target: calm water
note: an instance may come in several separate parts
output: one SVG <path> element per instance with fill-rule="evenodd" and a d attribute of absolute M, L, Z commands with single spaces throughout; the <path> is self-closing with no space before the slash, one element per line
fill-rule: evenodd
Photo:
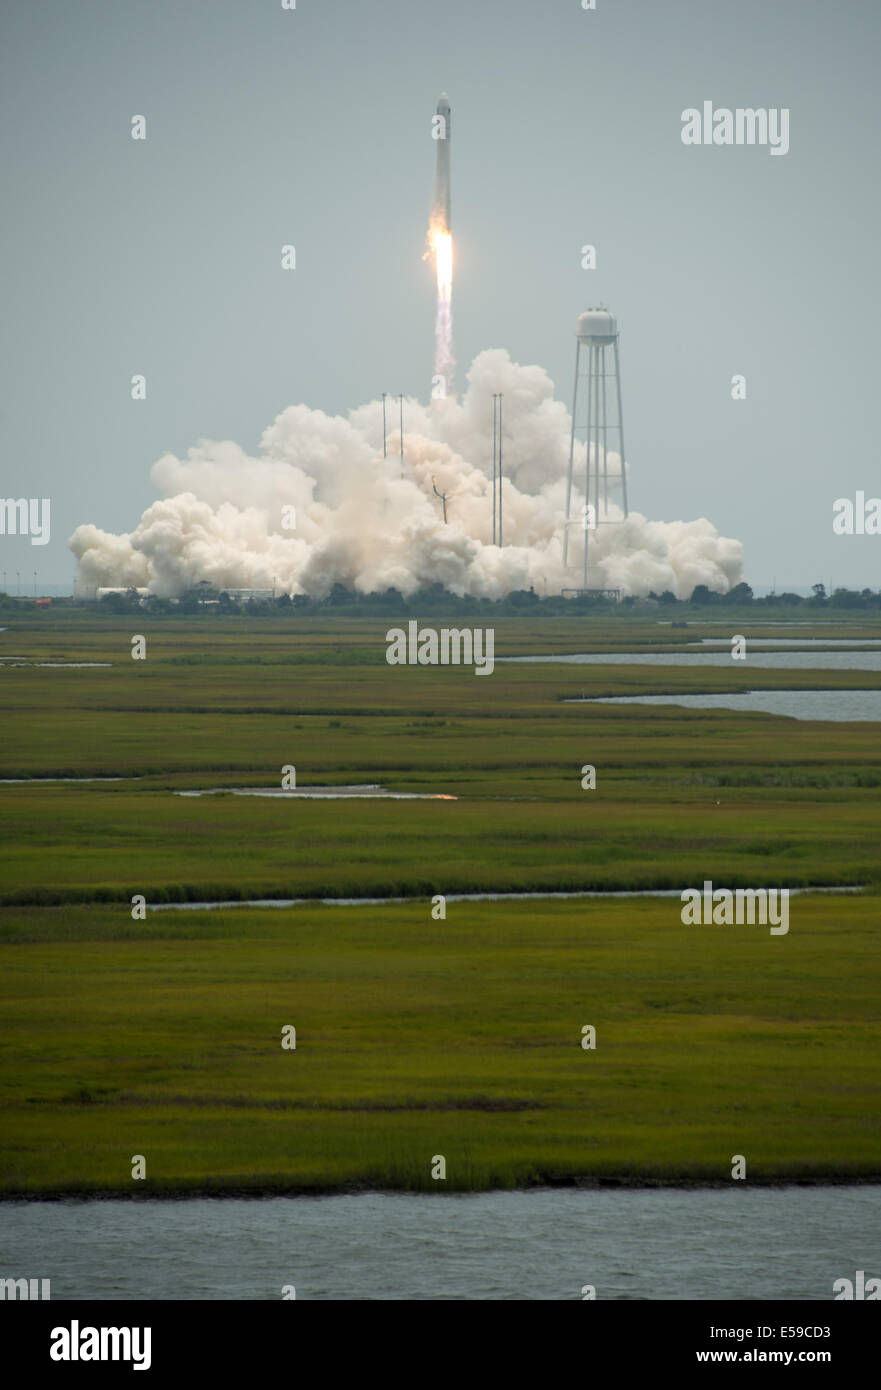
<path fill-rule="evenodd" d="M 441 793 L 392 792 L 377 784 L 366 784 L 358 786 L 312 786 L 301 789 L 286 790 L 278 788 L 216 788 L 200 790 L 182 790 L 174 793 L 180 797 L 198 797 L 226 793 L 239 796 L 266 797 L 285 799 L 347 799 L 364 798 L 387 799 L 434 799 L 457 800 L 457 797 Z"/>
<path fill-rule="evenodd" d="M 86 662 L 64 661 L 52 662 L 24 660 L 13 658 L 0 658 L 0 667 L 28 667 L 81 669 L 96 668 L 110 668 L 113 663 L 103 662 Z"/>
<path fill-rule="evenodd" d="M 420 902 L 423 898 L 388 896 L 382 897 L 300 899 L 296 898 L 280 899 L 217 900 L 211 901 L 146 903 L 147 911 L 209 910 L 251 907 L 264 908 L 288 908 L 296 906 L 314 906 L 318 904 L 336 907 L 345 906 L 371 906 Z M 608 899 L 631 898 L 681 898 L 682 888 L 672 889 L 491 892 L 446 895 L 446 902 L 520 901 L 534 899 Z M 864 892 L 862 885 L 832 885 L 788 889 L 793 897 L 802 893 L 849 894 Z"/>
<path fill-rule="evenodd" d="M 881 722 L 881 690 L 807 690 L 755 691 L 734 693 L 693 695 L 679 694 L 568 699 L 564 703 L 579 703 L 675 705 L 687 708 L 756 711 L 802 719 L 839 722 L 858 721 Z"/>
<path fill-rule="evenodd" d="M 53 1299 L 280 1299 L 282 1285 L 295 1285 L 297 1299 L 580 1299 L 582 1286 L 591 1283 L 605 1299 L 833 1299 L 833 1282 L 862 1268 L 868 1277 L 881 1274 L 878 1233 L 881 1216 L 880 1187 L 751 1189 L 734 1184 L 719 1190 L 588 1191 L 556 1190 L 459 1196 L 363 1194 L 313 1198 L 17 1203 L 0 1206 L 0 1267 L 5 1276 L 50 1278 Z"/>
<path fill-rule="evenodd" d="M 866 647 L 872 648 L 881 645 L 881 638 L 827 638 L 811 639 L 806 636 L 789 638 L 752 637 L 748 637 L 748 646 L 783 647 L 792 646 L 814 648 L 828 647 L 833 648 Z M 688 641 L 687 646 L 723 646 L 730 649 L 731 643 L 730 638 L 716 638 L 705 637 L 692 641 Z"/>
<path fill-rule="evenodd" d="M 824 626 L 828 628 L 829 624 L 811 620 L 789 621 L 763 620 L 748 618 L 746 625 L 750 631 L 757 627 L 772 627 L 776 629 L 797 628 L 810 628 L 814 629 L 818 626 Z M 689 629 L 700 626 L 713 626 L 717 628 L 721 625 L 719 619 L 689 619 L 685 625 Z M 863 630 L 861 625 L 851 622 L 847 622 L 842 625 L 853 630 Z M 657 620 L 657 626 L 672 626 L 672 620 Z M 840 630 L 840 626 L 836 623 L 836 630 Z"/>
<path fill-rule="evenodd" d="M 734 660 L 729 651 L 692 651 L 587 653 L 562 655 L 496 658 L 496 662 L 617 665 L 681 666 L 690 667 L 726 666 L 741 671 L 756 668 L 841 670 L 839 669 L 881 671 L 881 651 L 767 651 L 751 652 L 748 641 L 745 660 Z"/>

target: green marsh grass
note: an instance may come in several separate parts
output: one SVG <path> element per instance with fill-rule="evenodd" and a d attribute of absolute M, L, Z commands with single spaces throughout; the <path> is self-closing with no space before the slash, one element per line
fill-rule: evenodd
<path fill-rule="evenodd" d="M 299 1191 L 368 1187 L 438 1190 L 428 1175 L 434 1154 L 447 1157 L 449 1191 L 559 1181 L 728 1181 L 732 1154 L 745 1153 L 751 1181 L 879 1177 L 881 1069 L 877 1046 L 881 976 L 878 898 L 806 897 L 792 900 L 789 936 L 775 939 L 761 926 L 683 928 L 677 900 L 449 904 L 446 922 L 432 920 L 428 903 L 381 907 L 327 907 L 156 914 L 140 924 L 107 907 L 8 910 L 2 932 L 4 1060 L 0 1090 L 0 1185 L 5 1194 L 131 1190 L 130 1155 L 146 1154 L 148 1178 L 137 1193 L 196 1190 Z M 297 1051 L 281 1050 L 281 1028 L 294 1023 Z M 585 1022 L 598 1029 L 594 1052 L 579 1046 Z"/>
<path fill-rule="evenodd" d="M 0 1189 L 4 1194 L 322 1191 L 363 1187 L 432 1190 L 431 1155 L 447 1156 L 447 1191 L 556 1182 L 729 1182 L 731 1155 L 744 1152 L 752 1181 L 877 1179 L 881 1173 L 878 1048 L 881 731 L 873 724 L 815 724 L 759 714 L 563 703 L 567 696 L 789 688 L 879 688 L 879 672 L 499 665 L 489 679 L 458 669 L 388 668 L 383 633 L 401 620 L 157 620 L 60 613 L 10 624 L 0 648 L 36 659 L 113 661 L 111 670 L 0 669 L 0 776 L 124 776 L 123 783 L 0 787 L 0 990 L 4 1020 L 0 1093 Z M 677 888 L 707 879 L 728 887 L 867 884 L 866 895 L 794 897 L 789 936 L 773 939 L 764 928 L 683 928 L 677 900 L 449 904 L 446 922 L 431 919 L 432 893 Z M 643 618 L 499 621 L 496 654 L 658 647 L 695 636 Z M 365 782 L 458 796 L 458 801 L 281 801 L 224 796 L 180 798 L 177 789 L 278 785 L 282 764 L 296 765 L 298 786 Z M 405 905 L 156 913 L 133 922 L 129 902 L 139 892 L 156 902 L 255 897 L 405 896 Z M 879 635 L 878 621 L 817 627 L 817 635 Z M 131 631 L 148 636 L 148 661 L 130 661 Z M 131 1183 L 130 1159 L 146 1153 L 148 1181 Z M 582 1024 L 598 1027 L 596 1052 L 579 1048 Z M 279 1047 L 285 1022 L 299 1030 L 295 1054 Z M 597 766 L 597 791 L 581 791 L 582 764 Z M 730 637 L 732 614 L 698 633 Z"/>

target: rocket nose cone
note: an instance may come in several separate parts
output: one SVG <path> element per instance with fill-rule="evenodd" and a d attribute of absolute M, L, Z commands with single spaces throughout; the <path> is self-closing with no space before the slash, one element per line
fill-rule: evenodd
<path fill-rule="evenodd" d="M 449 100 L 446 93 L 443 91 L 438 101 L 437 106 L 438 112 L 443 108 L 449 109 Z"/>

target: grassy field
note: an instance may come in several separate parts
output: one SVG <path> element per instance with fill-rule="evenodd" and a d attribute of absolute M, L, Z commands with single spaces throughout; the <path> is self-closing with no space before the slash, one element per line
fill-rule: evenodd
<path fill-rule="evenodd" d="M 432 920 L 429 904 L 154 914 L 143 924 L 125 921 L 106 907 L 10 911 L 6 928 L 2 1185 L 8 1191 L 132 1190 L 130 1156 L 144 1154 L 148 1177 L 138 1190 L 305 1190 L 357 1185 L 430 1189 L 433 1155 L 447 1157 L 447 1190 L 590 1178 L 727 1181 L 732 1154 L 746 1155 L 749 1179 L 877 1176 L 879 1144 L 878 988 L 881 962 L 876 899 L 807 897 L 792 899 L 790 935 L 773 939 L 765 928 L 684 928 L 677 900 L 449 904 L 446 922 Z M 297 1028 L 296 1051 L 281 1050 L 282 1026 Z M 595 1051 L 580 1047 L 585 1023 L 597 1028 Z"/>
<path fill-rule="evenodd" d="M 0 657 L 111 662 L 109 669 L 0 668 L 1 777 L 116 776 L 119 782 L 0 787 L 0 997 L 3 1016 L 0 1104 L 0 1193 L 323 1190 L 344 1186 L 465 1189 L 566 1180 L 728 1181 L 732 1154 L 745 1154 L 751 1180 L 881 1178 L 881 1066 L 878 1059 L 881 760 L 877 724 L 819 724 L 736 712 L 563 704 L 566 696 L 778 688 L 878 688 L 881 673 L 674 668 L 499 665 L 488 679 L 457 668 L 389 668 L 384 661 L 386 622 L 111 619 L 76 615 L 14 623 L 0 637 Z M 446 922 L 431 919 L 430 895 L 482 890 L 678 888 L 708 879 L 727 887 L 865 884 L 865 894 L 794 897 L 786 938 L 757 927 L 682 927 L 677 899 L 448 903 Z M 609 618 L 497 623 L 496 656 L 680 645 L 696 632 Z M 297 766 L 297 785 L 377 781 L 394 790 L 445 793 L 457 801 L 304 801 L 174 796 L 187 787 L 277 786 L 284 763 Z M 149 901 L 400 895 L 413 901 L 398 905 L 156 913 L 132 922 L 129 899 L 139 892 Z M 879 622 L 817 627 L 817 636 L 881 636 Z M 744 618 L 699 632 L 702 637 L 751 631 Z M 132 631 L 147 635 L 148 661 L 129 658 Z M 131 1183 L 131 1155 L 147 1156 L 147 1181 Z M 446 1185 L 430 1180 L 432 1155 L 447 1156 Z M 297 1051 L 281 1050 L 282 1025 L 297 1026 Z M 581 790 L 581 766 L 596 765 L 597 790 Z M 585 1023 L 597 1027 L 596 1051 L 579 1046 Z"/>

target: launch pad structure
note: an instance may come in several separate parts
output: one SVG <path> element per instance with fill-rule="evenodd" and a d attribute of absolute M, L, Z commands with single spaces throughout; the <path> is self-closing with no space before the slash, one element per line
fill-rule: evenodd
<path fill-rule="evenodd" d="M 620 589 L 616 588 L 564 588 L 560 591 L 562 597 L 585 597 L 600 598 L 606 600 L 611 600 L 616 603 L 620 602 Z"/>
<path fill-rule="evenodd" d="M 493 393 L 493 445 L 492 466 L 493 482 L 492 486 L 493 514 L 492 544 L 501 547 L 503 543 L 502 467 L 502 405 L 503 393 Z"/>

